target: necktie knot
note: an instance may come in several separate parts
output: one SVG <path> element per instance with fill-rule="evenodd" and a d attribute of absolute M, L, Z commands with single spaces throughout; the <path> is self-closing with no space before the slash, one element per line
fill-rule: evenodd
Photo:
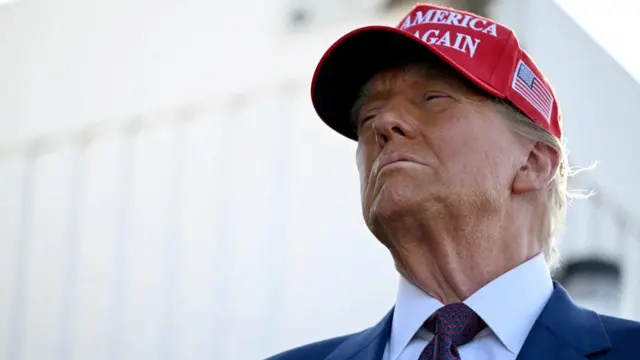
<path fill-rule="evenodd" d="M 469 342 L 481 331 L 486 327 L 486 324 L 473 310 L 463 303 L 456 303 L 447 305 L 437 310 L 429 320 L 425 324 L 427 329 L 436 335 L 443 336 L 449 339 L 456 348 Z"/>

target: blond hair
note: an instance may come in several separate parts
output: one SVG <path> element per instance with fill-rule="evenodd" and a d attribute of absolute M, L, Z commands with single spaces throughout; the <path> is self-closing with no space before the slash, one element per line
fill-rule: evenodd
<path fill-rule="evenodd" d="M 512 130 L 518 134 L 532 140 L 546 144 L 557 152 L 559 162 L 553 180 L 548 189 L 546 216 L 541 234 L 540 241 L 544 255 L 550 268 L 555 269 L 559 264 L 559 254 L 557 246 L 557 238 L 560 234 L 565 224 L 567 209 L 570 199 L 591 197 L 592 191 L 577 190 L 573 191 L 568 189 L 568 179 L 582 171 L 591 169 L 595 164 L 587 168 L 573 168 L 569 166 L 568 154 L 564 138 L 560 139 L 535 123 L 512 104 L 502 100 L 496 100 L 497 106 L 504 116 Z"/>

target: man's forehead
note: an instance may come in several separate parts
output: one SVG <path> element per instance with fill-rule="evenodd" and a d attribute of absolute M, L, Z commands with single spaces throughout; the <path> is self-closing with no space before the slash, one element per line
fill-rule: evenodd
<path fill-rule="evenodd" d="M 413 63 L 383 70 L 375 74 L 362 88 L 363 95 L 370 95 L 381 92 L 386 92 L 413 85 L 450 86 L 459 81 L 450 70 L 438 64 L 420 63 Z"/>

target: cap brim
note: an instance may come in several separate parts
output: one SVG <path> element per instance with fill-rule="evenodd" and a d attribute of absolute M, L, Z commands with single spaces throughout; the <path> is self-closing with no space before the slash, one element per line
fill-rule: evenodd
<path fill-rule="evenodd" d="M 433 54 L 451 66 L 462 75 L 493 95 L 501 96 L 500 93 L 459 66 L 435 47 L 408 33 L 399 29 L 387 26 L 367 26 L 349 32 L 334 43 L 325 53 L 321 59 L 315 71 L 311 87 L 311 96 L 314 107 L 318 115 L 326 124 L 339 133 L 353 140 L 357 140 L 356 130 L 350 118 L 351 109 L 359 94 L 361 87 L 377 73 L 383 70 L 415 61 L 423 61 Z"/>

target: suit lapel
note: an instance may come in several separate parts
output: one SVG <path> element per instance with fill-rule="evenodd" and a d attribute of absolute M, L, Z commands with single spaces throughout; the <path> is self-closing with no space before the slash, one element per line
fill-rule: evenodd
<path fill-rule="evenodd" d="M 350 337 L 324 360 L 382 360 L 385 347 L 390 335 L 393 312 L 393 308 L 378 324 L 372 327 Z"/>
<path fill-rule="evenodd" d="M 559 283 L 554 282 L 554 290 L 550 299 L 543 311 L 536 321 L 520 351 L 517 360 L 536 360 L 540 359 L 551 360 L 584 360 L 586 356 L 593 353 L 607 350 L 611 348 L 611 344 L 598 314 L 592 311 L 578 307 Z"/>

